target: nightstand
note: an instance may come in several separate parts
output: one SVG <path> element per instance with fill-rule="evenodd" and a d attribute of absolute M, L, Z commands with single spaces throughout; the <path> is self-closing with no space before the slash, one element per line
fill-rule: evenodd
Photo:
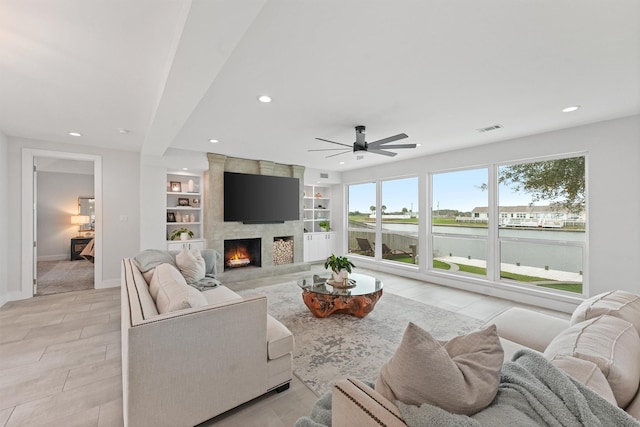
<path fill-rule="evenodd" d="M 75 260 L 79 260 L 84 259 L 79 255 L 85 247 L 94 237 L 75 237 L 70 239 L 70 259 L 71 261 Z"/>

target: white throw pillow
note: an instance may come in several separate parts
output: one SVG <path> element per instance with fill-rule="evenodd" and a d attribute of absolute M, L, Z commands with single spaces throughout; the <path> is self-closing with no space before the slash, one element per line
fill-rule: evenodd
<path fill-rule="evenodd" d="M 598 366 L 606 378 L 620 407 L 625 408 L 636 394 L 640 381 L 640 339 L 633 325 L 627 321 L 607 315 L 603 315 L 580 323 L 570 327 L 556 336 L 544 352 L 545 358 L 551 360 L 558 355 L 570 356 L 593 362 Z"/>
<path fill-rule="evenodd" d="M 471 415 L 483 409 L 492 402 L 497 392 L 503 360 L 503 352 L 495 325 L 463 336 L 456 337 L 447 342 L 438 342 L 429 333 L 410 322 L 403 336 L 401 344 L 392 357 L 382 368 L 374 389 L 391 401 L 398 400 L 411 405 L 432 404 L 453 413 Z"/>
<path fill-rule="evenodd" d="M 199 250 L 195 248 L 191 251 L 185 248 L 176 255 L 176 263 L 180 271 L 184 277 L 187 283 L 193 283 L 197 282 L 205 277 L 206 267 L 204 258 L 201 255 Z"/>
<path fill-rule="evenodd" d="M 169 264 L 160 264 L 156 269 L 150 285 L 150 292 L 155 302 L 158 313 L 162 314 L 179 310 L 207 305 L 206 298 L 197 290 L 187 284 L 184 278 L 176 268 Z"/>
<path fill-rule="evenodd" d="M 633 324 L 639 334 L 640 332 L 640 296 L 632 293 L 620 290 L 615 290 L 603 293 L 590 298 L 582 302 L 574 311 L 572 315 L 570 324 L 573 325 L 605 314 L 623 319 Z"/>

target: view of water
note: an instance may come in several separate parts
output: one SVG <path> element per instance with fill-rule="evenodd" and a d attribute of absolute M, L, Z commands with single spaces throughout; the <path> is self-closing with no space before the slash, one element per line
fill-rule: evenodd
<path fill-rule="evenodd" d="M 511 241 L 505 241 L 501 243 L 501 262 L 531 266 L 543 268 L 547 266 L 551 269 L 573 272 L 583 271 L 583 248 L 579 246 L 564 245 L 560 242 L 584 242 L 586 237 L 584 231 L 570 231 L 554 229 L 530 229 L 503 228 L 499 229 L 500 237 L 514 239 L 553 240 L 561 244 L 554 244 Z M 484 260 L 487 258 L 485 241 L 466 236 L 487 236 L 488 228 L 468 227 L 433 226 L 433 231 L 448 236 L 434 236 L 433 246 L 434 256 L 446 256 L 450 254 Z M 384 223 L 383 232 L 396 232 L 403 235 L 413 243 L 417 241 L 419 233 L 417 224 L 394 224 Z M 353 226 L 350 231 L 357 231 Z M 408 247 L 408 243 L 403 245 Z"/>

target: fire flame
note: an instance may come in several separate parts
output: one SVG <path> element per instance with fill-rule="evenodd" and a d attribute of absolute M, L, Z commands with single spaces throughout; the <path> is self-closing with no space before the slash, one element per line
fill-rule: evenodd
<path fill-rule="evenodd" d="M 231 266 L 239 266 L 246 265 L 250 263 L 250 256 L 247 249 L 241 246 L 227 250 L 225 254 L 226 261 L 225 264 Z"/>

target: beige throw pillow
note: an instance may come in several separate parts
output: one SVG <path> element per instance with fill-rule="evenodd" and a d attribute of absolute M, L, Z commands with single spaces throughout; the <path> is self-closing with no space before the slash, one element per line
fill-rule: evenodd
<path fill-rule="evenodd" d="M 447 342 L 438 342 L 429 333 L 412 323 L 408 324 L 399 347 L 394 355 L 382 368 L 374 389 L 391 401 L 398 400 L 411 405 L 432 404 L 453 413 L 471 415 L 483 409 L 492 402 L 497 392 L 503 360 L 503 352 L 495 325 L 463 336 L 456 337 Z"/>
<path fill-rule="evenodd" d="M 157 267 L 149 287 L 151 295 L 155 302 L 158 313 L 162 314 L 179 310 L 207 305 L 206 298 L 197 290 L 186 283 L 184 278 L 176 268 L 169 264 L 162 264 Z"/>
<path fill-rule="evenodd" d="M 551 360 L 558 355 L 570 356 L 593 362 L 598 366 L 606 378 L 620 407 L 625 408 L 636 394 L 640 381 L 640 339 L 632 324 L 624 320 L 606 315 L 585 321 L 570 327 L 556 336 L 544 352 L 545 358 Z"/>
<path fill-rule="evenodd" d="M 176 263 L 181 273 L 184 277 L 187 283 L 194 283 L 204 278 L 206 269 L 205 262 L 198 249 L 189 250 L 185 248 L 176 255 Z"/>

